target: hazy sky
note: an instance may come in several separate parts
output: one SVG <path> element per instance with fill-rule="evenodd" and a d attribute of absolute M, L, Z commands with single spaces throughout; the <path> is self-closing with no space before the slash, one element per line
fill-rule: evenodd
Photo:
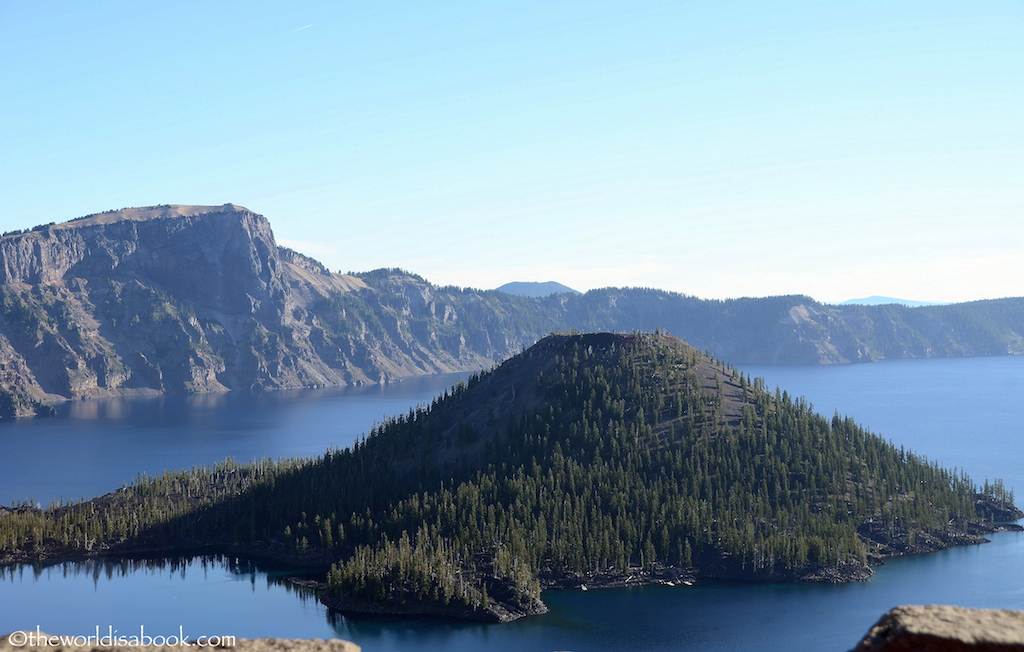
<path fill-rule="evenodd" d="M 401 266 L 436 283 L 489 288 L 510 281 L 559 281 L 581 290 L 605 286 L 650 286 L 710 298 L 801 293 L 829 302 L 876 294 L 911 299 L 952 301 L 1024 295 L 1024 5 L 1021 1 L 929 2 L 453 2 L 184 2 L 0 0 L 0 230 L 23 228 L 113 208 L 159 204 L 240 204 L 269 217 L 278 239 L 342 272 Z"/>

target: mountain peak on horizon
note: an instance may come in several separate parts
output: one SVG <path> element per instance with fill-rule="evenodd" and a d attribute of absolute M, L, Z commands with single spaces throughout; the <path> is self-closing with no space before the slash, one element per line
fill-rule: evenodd
<path fill-rule="evenodd" d="M 513 282 L 507 283 L 495 289 L 496 290 L 520 296 L 537 297 L 544 297 L 553 294 L 563 293 L 582 294 L 578 291 L 555 281 L 549 281 L 547 282 Z"/>
<path fill-rule="evenodd" d="M 949 305 L 945 302 L 923 301 L 902 299 L 883 296 L 874 295 L 864 298 L 847 300 L 835 305 L 865 305 L 869 306 L 878 305 L 896 304 L 913 307 L 940 305 Z"/>

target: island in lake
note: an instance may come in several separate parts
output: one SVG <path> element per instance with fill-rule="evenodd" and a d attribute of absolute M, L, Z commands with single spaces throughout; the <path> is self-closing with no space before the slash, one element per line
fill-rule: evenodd
<path fill-rule="evenodd" d="M 27 504 L 0 512 L 0 563 L 83 557 L 127 557 L 222 551 L 285 561 L 323 570 L 321 601 L 340 611 L 401 614 L 437 614 L 492 622 L 545 612 L 541 588 L 591 588 L 656 583 L 679 585 L 707 579 L 834 582 L 865 580 L 884 557 L 981 542 L 1002 521 L 1024 517 L 999 481 L 979 488 L 967 476 L 937 466 L 866 431 L 850 418 L 818 416 L 805 401 L 751 379 L 672 336 L 660 333 L 553 334 L 489 371 L 475 375 L 425 406 L 386 421 L 352 446 L 312 459 L 231 463 L 162 474 L 90 501 L 38 510 Z"/>

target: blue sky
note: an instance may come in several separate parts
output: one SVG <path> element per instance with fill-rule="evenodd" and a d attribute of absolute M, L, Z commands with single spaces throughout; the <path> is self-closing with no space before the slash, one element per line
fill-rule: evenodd
<path fill-rule="evenodd" d="M 1024 3 L 1010 2 L 561 2 L 124 2 L 54 3 L 0 0 L 0 229 L 9 230 L 124 206 L 237 203 L 269 217 L 278 239 L 342 272 L 401 266 L 439 284 L 492 288 L 508 281 L 559 281 L 581 290 L 605 286 L 650 286 L 711 298 L 801 293 L 829 302 L 877 294 L 910 299 L 953 301 L 1024 295 Z"/>

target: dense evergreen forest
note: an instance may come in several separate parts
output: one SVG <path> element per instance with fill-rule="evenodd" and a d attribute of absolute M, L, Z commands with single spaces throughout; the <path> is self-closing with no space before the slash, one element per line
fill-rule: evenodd
<path fill-rule="evenodd" d="M 667 334 L 554 334 L 488 372 L 475 375 L 434 401 L 379 425 L 351 448 L 328 451 L 317 459 L 231 463 L 139 478 L 133 485 L 91 501 L 37 510 L 26 504 L 0 513 L 0 562 L 74 556 L 154 554 L 161 551 L 223 549 L 330 567 L 325 602 L 347 608 L 435 612 L 498 619 L 543 611 L 540 588 L 617 581 L 678 581 L 700 577 L 835 581 L 866 578 L 869 562 L 888 554 L 976 542 L 986 516 L 975 507 L 1012 509 L 1013 494 L 998 483 L 979 488 L 961 473 L 939 467 L 862 429 L 850 417 L 817 415 L 807 403 L 739 373 Z"/>

